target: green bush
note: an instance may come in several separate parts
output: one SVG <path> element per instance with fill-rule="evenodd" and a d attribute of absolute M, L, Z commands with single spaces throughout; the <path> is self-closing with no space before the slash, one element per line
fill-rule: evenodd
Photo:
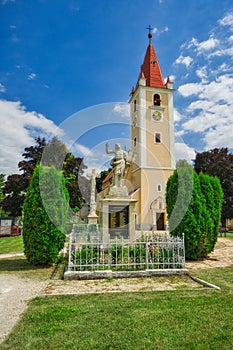
<path fill-rule="evenodd" d="M 27 194 L 23 207 L 23 230 L 24 252 L 28 261 L 35 265 L 50 265 L 56 262 L 59 252 L 64 246 L 66 237 L 65 234 L 67 218 L 69 208 L 68 203 L 69 197 L 68 192 L 65 186 L 65 182 L 62 173 L 53 167 L 48 167 L 36 166 Z"/>
<path fill-rule="evenodd" d="M 184 232 L 185 236 L 185 248 L 186 258 L 194 260 L 205 257 L 213 250 L 217 240 L 218 234 L 218 230 L 220 219 L 223 194 L 220 183 L 218 179 L 201 173 L 199 175 L 193 170 L 191 165 L 186 164 L 178 169 L 177 169 L 167 182 L 166 197 L 167 211 L 171 234 L 175 236 L 181 236 Z"/>

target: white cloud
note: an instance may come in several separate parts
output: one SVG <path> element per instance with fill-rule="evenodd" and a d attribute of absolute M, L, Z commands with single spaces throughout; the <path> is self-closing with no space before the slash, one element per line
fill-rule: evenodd
<path fill-rule="evenodd" d="M 6 89 L 4 85 L 0 83 L 0 93 L 2 93 L 6 92 Z"/>
<path fill-rule="evenodd" d="M 193 95 L 198 95 L 202 90 L 202 85 L 198 83 L 188 83 L 183 85 L 182 85 L 178 88 L 178 92 L 183 96 L 186 97 Z"/>
<path fill-rule="evenodd" d="M 61 135 L 62 131 L 56 127 L 54 123 L 41 114 L 31 111 L 27 111 L 25 107 L 19 102 L 0 100 L 0 121 L 1 125 L 0 134 L 0 145 L 1 143 L 0 151 L 1 167 L 0 172 L 8 175 L 14 173 L 18 172 L 17 164 L 22 158 L 22 153 L 25 147 L 32 146 L 35 142 L 34 138 L 38 136 L 45 137 L 53 135 Z"/>
<path fill-rule="evenodd" d="M 200 83 L 195 85 L 196 91 L 197 99 L 188 104 L 187 111 L 192 117 L 181 125 L 185 132 L 203 133 L 203 140 L 206 145 L 206 149 L 210 149 L 214 147 L 224 147 L 233 148 L 233 140 L 232 136 L 233 122 L 232 112 L 233 106 L 233 75 L 225 75 L 218 77 L 218 79 L 207 84 Z M 190 94 L 185 95 L 190 97 Z M 182 86 L 181 90 L 185 88 Z"/>
<path fill-rule="evenodd" d="M 229 149 L 233 149 L 233 140 L 232 136 L 233 122 L 230 123 L 222 124 L 217 128 L 211 128 L 205 135 L 204 140 L 207 145 L 206 149 L 210 149 L 217 148 L 226 147 L 226 145 Z"/>
<path fill-rule="evenodd" d="M 208 40 L 201 42 L 197 44 L 197 50 L 200 52 L 204 51 L 208 51 L 214 48 L 219 45 L 219 40 L 212 37 L 211 36 Z"/>
<path fill-rule="evenodd" d="M 188 68 L 192 62 L 194 60 L 189 56 L 183 57 L 185 56 L 181 55 L 176 59 L 175 63 L 178 64 L 182 64 L 186 66 L 186 68 Z"/>
<path fill-rule="evenodd" d="M 80 154 L 82 155 L 80 156 L 93 156 L 93 154 L 91 150 L 92 149 L 90 149 L 87 147 L 83 145 L 76 143 L 72 146 L 72 150 L 78 152 Z"/>
<path fill-rule="evenodd" d="M 195 160 L 195 153 L 194 149 L 190 147 L 184 143 L 180 142 L 176 142 L 175 145 L 175 154 L 176 162 L 184 159 L 191 163 L 194 158 Z"/>
<path fill-rule="evenodd" d="M 206 40 L 200 41 L 196 37 L 182 45 L 178 63 L 183 63 L 184 57 L 192 57 L 192 69 L 186 77 L 186 84 L 181 85 L 178 89 L 182 107 L 178 112 L 182 117 L 177 122 L 178 135 L 185 135 L 185 139 L 188 140 L 190 134 L 190 145 L 197 147 L 201 147 L 206 150 L 216 147 L 228 147 L 228 149 L 233 149 L 233 140 L 232 136 L 233 122 L 232 112 L 233 108 L 233 68 L 232 64 L 233 54 L 233 37 L 232 33 L 233 27 L 233 13 L 229 13 L 222 18 L 206 37 Z M 176 77 L 183 79 L 183 70 L 180 70 L 180 65 L 175 65 L 176 73 Z"/>
<path fill-rule="evenodd" d="M 38 76 L 34 73 L 32 73 L 28 75 L 28 80 L 33 80 Z"/>
<path fill-rule="evenodd" d="M 203 54 L 203 55 L 208 53 L 209 56 L 209 51 L 210 51 L 216 48 L 220 45 L 220 40 L 213 35 L 212 33 L 208 39 L 201 42 L 199 42 L 196 38 L 192 38 L 189 42 L 182 45 L 181 47 L 182 51 L 185 50 L 192 50 L 192 53 L 195 53 L 195 51 L 198 55 Z"/>
<path fill-rule="evenodd" d="M 121 117 L 129 119 L 130 117 L 130 108 L 129 104 L 125 103 L 120 103 L 116 104 L 113 108 L 113 111 L 116 113 L 120 114 Z"/>
<path fill-rule="evenodd" d="M 169 29 L 167 26 L 162 29 L 159 29 L 155 27 L 152 29 L 152 33 L 154 34 L 158 34 L 156 35 L 158 36 L 162 33 L 169 31 Z"/>
<path fill-rule="evenodd" d="M 209 55 L 209 58 L 214 57 L 228 56 L 232 57 L 233 55 L 233 47 L 229 47 L 229 48 L 220 49 L 213 52 Z"/>
<path fill-rule="evenodd" d="M 233 28 L 233 15 L 232 13 L 228 13 L 228 14 L 218 21 L 221 26 L 229 26 Z"/>
<path fill-rule="evenodd" d="M 178 112 L 178 110 L 174 108 L 174 122 L 178 122 L 182 119 L 182 115 Z"/>
<path fill-rule="evenodd" d="M 206 81 L 207 77 L 207 71 L 206 66 L 199 68 L 196 70 L 196 74 L 202 81 Z"/>

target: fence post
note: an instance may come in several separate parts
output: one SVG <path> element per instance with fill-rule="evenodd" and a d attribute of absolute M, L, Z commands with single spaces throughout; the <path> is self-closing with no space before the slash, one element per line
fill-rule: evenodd
<path fill-rule="evenodd" d="M 109 234 L 108 244 L 107 242 L 108 248 L 108 270 L 110 270 L 111 264 L 111 259 L 112 261 L 111 256 L 111 245 L 110 240 L 110 236 Z"/>
<path fill-rule="evenodd" d="M 184 232 L 182 233 L 183 243 L 182 241 L 183 245 L 183 261 L 182 268 L 185 268 L 185 236 Z"/>
<path fill-rule="evenodd" d="M 147 270 L 149 266 L 148 261 L 148 233 L 146 233 L 146 268 Z"/>
<path fill-rule="evenodd" d="M 71 232 L 70 231 L 69 244 L 69 252 L 68 267 L 68 271 L 70 271 L 71 261 L 71 254 L 72 244 L 73 232 L 73 228 Z"/>

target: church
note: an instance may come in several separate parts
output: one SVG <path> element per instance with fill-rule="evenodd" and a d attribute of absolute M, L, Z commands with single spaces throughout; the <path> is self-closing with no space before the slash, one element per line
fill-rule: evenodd
<path fill-rule="evenodd" d="M 168 178 L 172 175 L 175 168 L 174 134 L 173 85 L 169 76 L 165 81 L 162 74 L 157 56 L 152 43 L 152 34 L 149 27 L 149 32 L 148 37 L 149 41 L 136 85 L 132 89 L 129 102 L 130 106 L 130 112 L 131 128 L 130 132 L 131 146 L 134 155 L 134 162 L 131 166 L 127 178 L 132 187 L 131 193 L 131 197 L 137 200 L 135 209 L 136 215 L 136 227 L 141 230 L 166 230 L 167 226 L 165 200 L 166 185 Z"/>
<path fill-rule="evenodd" d="M 130 110 L 130 152 L 132 156 L 132 160 L 125 174 L 124 184 L 127 188 L 130 198 L 134 203 L 133 213 L 135 226 L 136 230 L 143 231 L 164 231 L 168 230 L 168 224 L 166 214 L 166 205 L 165 201 L 166 185 L 168 178 L 172 175 L 175 168 L 174 127 L 173 94 L 174 90 L 172 81 L 169 77 L 165 80 L 162 74 L 156 53 L 152 43 L 152 36 L 151 29 L 149 26 L 148 44 L 138 78 L 135 85 L 132 89 L 129 100 Z M 111 189 L 114 173 L 112 171 L 104 180 L 102 186 L 102 198 L 111 197 L 107 192 Z M 110 220 L 106 216 L 106 225 L 110 228 Z M 108 200 L 107 204 L 109 209 L 111 204 Z"/>

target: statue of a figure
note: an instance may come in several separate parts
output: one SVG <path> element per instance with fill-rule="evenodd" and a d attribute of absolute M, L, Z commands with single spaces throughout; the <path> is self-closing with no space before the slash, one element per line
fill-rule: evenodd
<path fill-rule="evenodd" d="M 118 187 L 122 186 L 123 185 L 122 180 L 124 179 L 127 162 L 127 158 L 128 154 L 127 152 L 122 150 L 120 144 L 115 144 L 115 149 L 113 150 L 109 150 L 108 145 L 108 143 L 106 143 L 106 153 L 109 154 L 115 154 L 114 158 L 111 160 L 110 165 L 112 166 L 113 170 L 113 174 L 112 185 Z"/>

